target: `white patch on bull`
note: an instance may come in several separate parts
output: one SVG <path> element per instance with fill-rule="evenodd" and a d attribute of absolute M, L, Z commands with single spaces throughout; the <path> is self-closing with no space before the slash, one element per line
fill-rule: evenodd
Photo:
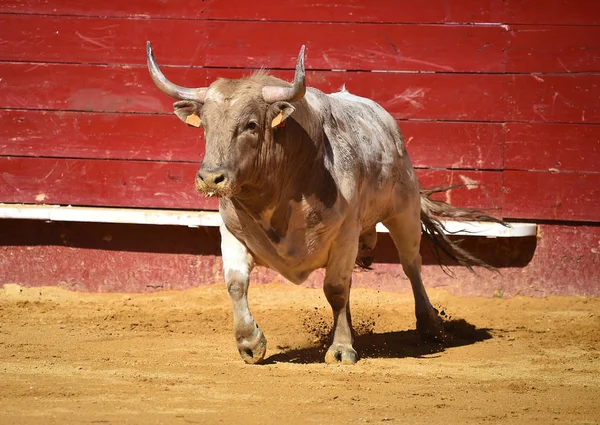
<path fill-rule="evenodd" d="M 304 98 L 312 109 L 315 111 L 321 111 L 322 109 L 322 103 L 320 99 L 318 94 L 313 93 L 313 91 L 309 88 L 307 90 Z M 322 96 L 321 92 L 319 94 Z"/>
<path fill-rule="evenodd" d="M 213 101 L 217 103 L 223 103 L 224 99 L 223 95 L 218 91 L 214 88 L 209 88 L 207 92 L 206 91 L 205 101 L 209 100 Z"/>
<path fill-rule="evenodd" d="M 245 246 L 231 234 L 224 225 L 220 225 L 222 259 L 223 263 L 224 275 L 226 279 L 229 272 L 232 271 L 238 272 L 244 279 L 249 277 L 251 257 Z"/>
<path fill-rule="evenodd" d="M 469 191 L 477 188 L 480 184 L 480 181 L 469 178 L 463 175 L 459 175 L 459 177 L 465 185 Z"/>
<path fill-rule="evenodd" d="M 344 85 L 343 91 L 335 93 L 330 94 L 330 96 L 337 99 L 341 99 L 352 102 L 356 102 L 368 105 L 371 107 L 380 108 L 380 107 L 377 103 L 370 99 L 358 96 L 353 94 L 346 90 Z"/>
<path fill-rule="evenodd" d="M 41 193 L 39 194 L 35 197 L 35 200 L 39 202 L 40 202 L 45 200 L 46 196 L 46 194 Z"/>
<path fill-rule="evenodd" d="M 350 103 L 349 106 L 356 111 L 356 115 L 360 114 L 363 116 L 365 114 L 377 116 L 384 124 L 390 128 L 398 127 L 395 121 L 387 111 L 376 102 L 370 99 L 355 95 L 347 91 L 333 93 L 330 96 L 335 99 L 345 101 Z M 366 105 L 368 109 L 361 108 L 362 105 Z"/>
<path fill-rule="evenodd" d="M 415 182 L 418 180 L 415 172 L 413 168 L 411 167 L 412 168 L 408 168 L 406 172 L 408 177 L 409 181 L 414 182 Z"/>

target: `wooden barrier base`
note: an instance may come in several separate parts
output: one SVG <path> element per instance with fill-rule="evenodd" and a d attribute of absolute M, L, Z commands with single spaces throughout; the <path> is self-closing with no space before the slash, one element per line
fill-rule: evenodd
<path fill-rule="evenodd" d="M 218 229 L 209 227 L 158 226 L 127 224 L 60 222 L 45 223 L 41 221 L 6 219 L 0 221 L 0 284 L 15 283 L 30 287 L 55 285 L 79 291 L 108 292 L 145 292 L 159 290 L 178 290 L 223 281 Z M 455 294 L 470 296 L 542 296 L 561 295 L 600 296 L 600 226 L 589 225 L 541 224 L 537 236 L 518 238 L 497 238 L 469 237 L 464 240 L 465 247 L 500 270 L 499 274 L 481 270 L 475 275 L 462 268 L 449 266 L 456 278 L 449 277 L 437 266 L 428 241 L 421 243 L 424 260 L 423 274 L 426 287 L 443 287 Z M 399 265 L 394 247 L 388 234 L 380 234 L 372 271 L 355 270 L 353 287 L 366 287 L 395 292 L 409 292 L 410 286 Z M 285 281 L 277 273 L 258 267 L 253 273 L 253 282 Z M 321 287 L 323 271 L 315 271 L 304 285 L 310 287 Z"/>

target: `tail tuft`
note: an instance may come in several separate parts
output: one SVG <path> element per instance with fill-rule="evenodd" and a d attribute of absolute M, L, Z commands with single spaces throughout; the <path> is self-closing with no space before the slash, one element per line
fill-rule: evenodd
<path fill-rule="evenodd" d="M 460 247 L 460 241 L 453 241 L 448 236 L 445 227 L 438 217 L 457 219 L 464 219 L 495 222 L 506 225 L 503 221 L 490 216 L 479 210 L 456 207 L 442 201 L 431 199 L 431 195 L 453 189 L 460 186 L 452 186 L 430 189 L 421 188 L 421 218 L 423 233 L 427 238 L 433 242 L 434 248 L 434 254 L 440 265 L 446 274 L 453 276 L 452 272 L 448 267 L 443 265 L 440 253 L 440 251 L 461 265 L 466 267 L 474 273 L 473 266 L 479 266 L 497 272 L 496 268 L 479 259 Z"/>

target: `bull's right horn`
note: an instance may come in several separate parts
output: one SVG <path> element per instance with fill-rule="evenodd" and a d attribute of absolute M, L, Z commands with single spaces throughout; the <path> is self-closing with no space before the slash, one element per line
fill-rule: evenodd
<path fill-rule="evenodd" d="M 304 97 L 306 90 L 304 56 L 305 46 L 302 45 L 297 59 L 295 75 L 292 87 L 267 86 L 263 87 L 262 92 L 264 100 L 268 103 L 273 103 L 279 101 L 283 101 L 292 102 L 300 100 Z"/>
<path fill-rule="evenodd" d="M 178 100 L 192 100 L 200 103 L 204 103 L 206 93 L 209 88 L 188 88 L 177 85 L 169 81 L 163 74 L 155 60 L 150 42 L 148 40 L 147 45 L 147 60 L 149 71 L 153 81 L 160 90 L 169 96 Z"/>

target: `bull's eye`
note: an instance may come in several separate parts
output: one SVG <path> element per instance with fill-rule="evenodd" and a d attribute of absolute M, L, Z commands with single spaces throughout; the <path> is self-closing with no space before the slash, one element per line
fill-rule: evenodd
<path fill-rule="evenodd" d="M 257 122 L 253 120 L 251 121 L 249 121 L 246 125 L 245 130 L 251 131 L 256 129 L 258 126 Z"/>

